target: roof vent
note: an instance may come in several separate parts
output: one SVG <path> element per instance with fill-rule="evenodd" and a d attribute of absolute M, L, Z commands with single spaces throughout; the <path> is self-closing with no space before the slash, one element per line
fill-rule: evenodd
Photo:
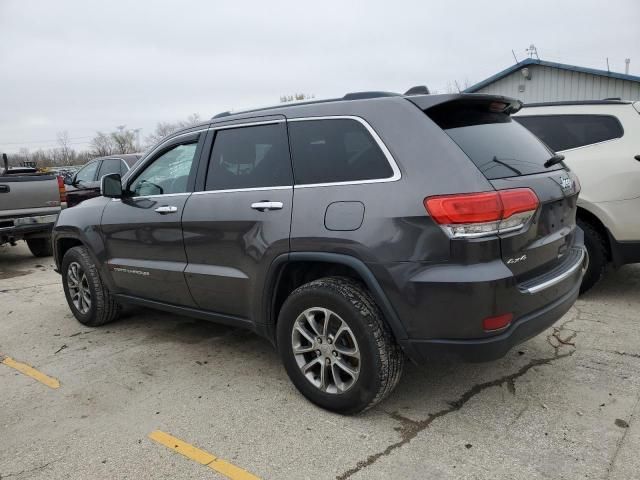
<path fill-rule="evenodd" d="M 406 91 L 404 95 L 408 96 L 417 95 L 426 95 L 430 94 L 430 92 L 427 86 L 421 85 L 423 86 L 415 86 Z"/>

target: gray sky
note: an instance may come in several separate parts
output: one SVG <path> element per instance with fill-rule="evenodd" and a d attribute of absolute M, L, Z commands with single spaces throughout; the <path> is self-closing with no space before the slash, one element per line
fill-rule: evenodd
<path fill-rule="evenodd" d="M 527 46 L 534 42 L 542 59 L 602 69 L 608 56 L 612 71 L 624 71 L 624 57 L 632 58 L 630 73 L 640 75 L 640 0 L 516 1 L 354 1 L 174 1 L 60 1 L 0 0 L 0 151 L 13 152 L 24 146 L 31 149 L 56 147 L 56 133 L 67 129 L 76 149 L 85 149 L 96 130 L 111 131 L 118 125 L 142 129 L 143 136 L 151 132 L 158 121 L 175 121 L 197 112 L 205 119 L 221 111 L 278 103 L 280 95 L 298 92 L 313 93 L 318 98 L 341 96 L 348 91 L 371 90 L 405 91 L 409 86 L 424 84 L 443 93 L 452 80 L 473 84 L 514 63 L 511 48 L 522 61 Z"/>

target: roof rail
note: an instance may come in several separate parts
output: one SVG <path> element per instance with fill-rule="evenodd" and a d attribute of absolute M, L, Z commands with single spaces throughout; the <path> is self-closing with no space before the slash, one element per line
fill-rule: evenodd
<path fill-rule="evenodd" d="M 213 116 L 212 119 L 218 119 L 237 114 L 255 112 L 280 108 L 284 108 L 294 106 L 333 102 L 340 101 L 344 101 L 390 97 L 402 96 L 403 94 L 393 92 L 381 91 L 362 91 L 360 92 L 352 92 L 345 94 L 342 98 L 338 98 L 287 103 L 271 106 L 251 109 L 234 112 L 228 111 L 221 112 Z M 404 95 L 420 95 L 429 94 L 429 89 L 425 86 L 416 86 L 409 89 Z"/>

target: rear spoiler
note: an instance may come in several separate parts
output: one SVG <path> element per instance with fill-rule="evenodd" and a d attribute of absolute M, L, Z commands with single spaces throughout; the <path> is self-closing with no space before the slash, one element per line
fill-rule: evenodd
<path fill-rule="evenodd" d="M 515 113 L 521 109 L 523 104 L 519 100 L 509 97 L 495 95 L 481 94 L 448 94 L 444 95 L 421 95 L 406 97 L 404 98 L 413 103 L 422 110 L 426 110 L 439 105 L 453 102 L 463 104 L 483 104 L 492 105 L 504 104 L 504 107 L 499 107 L 501 112 L 509 115 Z"/>

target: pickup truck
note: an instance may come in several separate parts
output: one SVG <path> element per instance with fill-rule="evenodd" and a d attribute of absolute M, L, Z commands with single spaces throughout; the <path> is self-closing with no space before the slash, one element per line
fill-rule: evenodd
<path fill-rule="evenodd" d="M 20 240 L 25 240 L 32 254 L 37 257 L 43 257 L 52 255 L 51 238 L 51 230 L 60 212 L 66 201 L 66 193 L 62 177 L 38 172 L 34 169 L 16 168 L 9 168 L 6 154 L 3 154 L 4 168 L 0 168 L 0 245 L 7 243 L 14 245 Z"/>

